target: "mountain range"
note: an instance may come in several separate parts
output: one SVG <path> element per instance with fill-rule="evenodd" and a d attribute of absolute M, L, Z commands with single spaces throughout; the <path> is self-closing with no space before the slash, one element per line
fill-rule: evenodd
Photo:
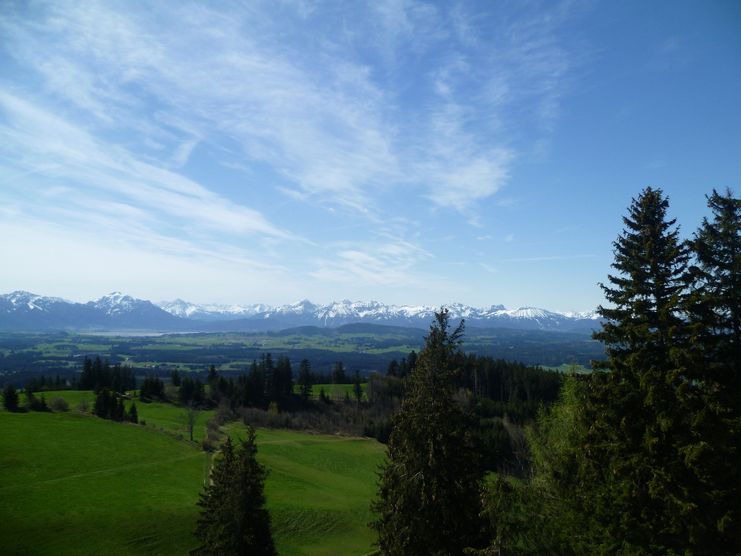
<path fill-rule="evenodd" d="M 200 305 L 181 300 L 155 303 L 115 292 L 88 303 L 77 303 L 54 297 L 46 297 L 23 291 L 17 291 L 0 296 L 0 330 L 25 332 L 53 330 L 194 332 L 215 332 L 236 331 L 255 332 L 272 331 L 301 326 L 315 326 L 332 328 L 351 323 L 369 323 L 427 329 L 438 307 L 419 305 L 386 305 L 375 301 L 365 302 L 340 301 L 322 305 L 303 300 L 292 304 L 275 306 L 261 304 L 245 305 Z M 446 306 L 453 320 L 464 318 L 468 327 L 505 328 L 570 332 L 587 332 L 599 326 L 599 318 L 595 312 L 565 313 L 530 307 L 508 309 L 501 305 L 479 308 L 455 303 Z"/>

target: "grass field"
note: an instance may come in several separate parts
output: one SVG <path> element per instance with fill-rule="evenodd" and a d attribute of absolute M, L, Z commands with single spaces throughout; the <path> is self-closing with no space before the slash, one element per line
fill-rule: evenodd
<path fill-rule="evenodd" d="M 167 432 L 173 435 L 180 435 L 184 438 L 188 438 L 188 432 L 186 424 L 185 409 L 175 405 L 167 403 L 152 402 L 146 403 L 136 398 L 125 402 L 125 408 L 127 412 L 132 403 L 136 404 L 138 415 L 140 422 L 145 422 L 147 427 Z M 64 390 L 60 391 L 39 392 L 35 395 L 39 397 L 43 394 L 48 404 L 55 398 L 59 397 L 66 400 L 71 411 L 75 411 L 82 403 L 86 403 L 88 407 L 88 412 L 92 411 L 95 400 L 95 394 L 90 391 Z M 205 437 L 206 422 L 214 415 L 214 410 L 204 410 L 198 412 L 194 432 L 194 441 L 199 442 Z M 25 403 L 25 396 L 21 396 L 21 404 Z"/>
<path fill-rule="evenodd" d="M 330 383 L 326 384 L 313 384 L 311 399 L 319 399 L 322 388 L 330 400 L 343 401 L 348 397 L 352 400 L 355 400 L 354 388 L 354 384 L 335 384 Z M 363 395 L 362 399 L 367 400 L 365 392 L 366 392 L 367 383 L 361 383 Z M 300 393 L 300 385 L 294 385 L 294 393 Z"/>
<path fill-rule="evenodd" d="M 180 441 L 151 427 L 112 422 L 74 412 L 13 414 L 0 410 L 0 436 L 5 444 L 0 452 L 0 536 L 4 541 L 3 554 L 184 554 L 196 544 L 192 534 L 197 516 L 196 501 L 207 472 L 208 456 L 188 442 Z M 343 554 L 366 554 L 372 550 L 373 535 L 366 525 L 371 518 L 368 507 L 375 490 L 375 472 L 383 457 L 383 446 L 373 440 L 260 429 L 258 433 L 259 460 L 271 471 L 265 488 L 279 554 L 316 555 Z M 229 434 L 239 437 L 244 427 L 236 423 L 224 427 Z M 162 412 L 162 422 L 169 419 L 166 408 L 151 408 Z"/>
<path fill-rule="evenodd" d="M 368 506 L 376 491 L 376 472 L 383 459 L 384 449 L 377 441 L 368 439 L 303 433 L 291 431 L 260 429 L 257 436 L 258 458 L 270 471 L 266 485 L 266 496 L 271 514 L 274 535 L 279 554 L 317 556 L 364 554 L 371 552 L 374 535 L 367 526 L 372 517 Z M 233 426 L 227 430 L 232 437 L 240 437 L 241 426 Z"/>
<path fill-rule="evenodd" d="M 192 531 L 197 517 L 195 504 L 207 470 L 207 455 L 182 442 L 144 427 L 113 422 L 73 413 L 43 413 L 11 414 L 3 411 L 0 415 L 0 432 L 4 445 L 0 457 L 0 536 L 3 540 L 3 552 L 8 554 L 183 554 L 193 547 Z"/>

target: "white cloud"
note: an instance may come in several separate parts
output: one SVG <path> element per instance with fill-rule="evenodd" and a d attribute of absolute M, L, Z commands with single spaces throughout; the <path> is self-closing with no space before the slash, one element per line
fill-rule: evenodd
<path fill-rule="evenodd" d="M 339 245 L 333 257 L 321 259 L 316 262 L 316 268 L 310 274 L 319 280 L 345 284 L 357 284 L 393 287 L 404 287 L 421 283 L 428 279 L 414 270 L 418 263 L 431 258 L 431 254 L 418 246 L 406 241 L 389 239 L 383 242 L 349 246 Z"/>
<path fill-rule="evenodd" d="M 42 4 L 42 15 L 31 21 L 10 13 L 2 27 L 11 53 L 20 62 L 36 68 L 51 94 L 63 97 L 104 126 L 145 130 L 148 142 L 175 143 L 171 162 L 176 168 L 184 165 L 198 140 L 221 143 L 226 139 L 236 141 L 245 157 L 267 165 L 289 182 L 286 189 L 303 193 L 307 201 L 338 205 L 373 217 L 378 212 L 377 193 L 390 187 L 416 184 L 433 204 L 467 213 L 479 201 L 495 194 L 508 182 L 517 153 L 512 140 L 499 129 L 509 110 L 522 100 L 535 107 L 544 126 L 550 126 L 557 115 L 561 80 L 569 66 L 554 37 L 563 10 L 535 8 L 520 19 L 483 34 L 488 16 L 462 4 L 445 11 L 422 1 L 375 1 L 367 14 L 353 6 L 337 16 L 353 30 L 349 44 L 335 34 L 322 34 L 307 52 L 285 38 L 297 27 L 294 8 L 288 8 L 283 19 L 257 4 L 225 11 L 199 5 L 161 4 L 145 15 L 134 10 L 119 11 L 111 4 Z M 422 96 L 417 106 L 403 102 L 402 75 L 387 80 L 354 52 L 361 40 L 385 44 L 393 58 L 411 51 L 437 68 L 429 77 L 440 98 Z M 302 25 L 333 12 L 320 3 L 300 8 Z M 403 60 L 393 62 L 391 69 L 404 71 Z M 439 65 L 440 49 L 445 53 Z"/>
<path fill-rule="evenodd" d="M 247 207 L 234 204 L 184 176 L 139 160 L 127 150 L 117 146 L 102 143 L 82 129 L 43 109 L 10 94 L 0 92 L 0 106 L 8 123 L 0 127 L 0 134 L 6 150 L 16 155 L 26 171 L 75 184 L 79 191 L 99 190 L 125 197 L 152 212 L 164 213 L 170 217 L 182 218 L 210 229 L 232 233 L 257 233 L 286 238 L 291 235 L 269 223 L 261 214 Z"/>
<path fill-rule="evenodd" d="M 489 8 L 402 0 L 331 6 L 321 2 L 251 3 L 226 7 L 187 2 L 153 4 L 146 7 L 106 2 L 37 2 L 24 11 L 9 3 L 0 8 L 0 48 L 11 64 L 0 85 L 0 164 L 2 211 L 42 230 L 65 228 L 66 248 L 53 241 L 61 252 L 74 253 L 74 242 L 89 237 L 91 256 L 114 244 L 131 264 L 150 264 L 158 254 L 195 280 L 198 257 L 224 271 L 248 264 L 254 285 L 260 272 L 268 282 L 291 271 L 304 288 L 323 283 L 391 287 L 445 287 L 445 279 L 426 276 L 421 271 L 434 255 L 400 238 L 415 238 L 437 226 L 424 218 L 448 208 L 450 219 L 482 227 L 481 203 L 509 186 L 523 154 L 533 141 L 532 130 L 547 135 L 556 119 L 569 57 L 558 46 L 559 8 L 521 8 L 526 17 L 492 18 Z M 325 231 L 327 214 L 342 228 L 342 243 Z M 515 128 L 524 112 L 527 130 Z M 290 289 L 289 281 L 280 277 L 274 283 Z M 25 246 L 43 238 L 29 234 Z M 296 211 L 282 213 L 283 204 Z"/>

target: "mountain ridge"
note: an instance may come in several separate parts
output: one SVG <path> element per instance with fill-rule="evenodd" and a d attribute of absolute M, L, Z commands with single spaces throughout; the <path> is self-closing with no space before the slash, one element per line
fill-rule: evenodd
<path fill-rule="evenodd" d="M 306 299 L 294 303 L 275 306 L 263 304 L 242 305 L 196 304 L 179 299 L 173 301 L 156 303 L 115 292 L 86 303 L 77 303 L 54 297 L 47 297 L 20 290 L 0 296 L 0 329 L 21 331 L 63 329 L 124 330 L 153 330 L 165 332 L 196 331 L 210 332 L 235 331 L 263 331 L 305 326 L 332 328 L 354 323 L 367 323 L 418 328 L 427 328 L 439 307 L 426 305 L 387 305 L 377 301 L 336 301 L 326 304 L 316 304 Z M 508 309 L 502 305 L 478 308 L 458 303 L 446 304 L 452 319 L 465 319 L 468 326 L 587 332 L 599 326 L 599 318 L 594 312 L 566 313 L 531 307 Z"/>

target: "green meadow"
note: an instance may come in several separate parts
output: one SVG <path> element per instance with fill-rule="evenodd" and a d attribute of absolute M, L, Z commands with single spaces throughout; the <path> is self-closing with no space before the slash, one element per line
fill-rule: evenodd
<path fill-rule="evenodd" d="M 311 398 L 316 400 L 320 398 L 320 393 L 323 389 L 326 396 L 331 400 L 340 401 L 345 400 L 348 396 L 351 400 L 355 400 L 354 384 L 336 384 L 328 383 L 326 384 L 313 384 L 312 389 Z M 366 393 L 367 383 L 361 383 L 362 395 L 362 400 L 367 400 Z M 300 393 L 300 385 L 294 385 L 294 393 Z"/>
<path fill-rule="evenodd" d="M 1 412 L 0 429 L 4 444 L 0 457 L 0 496 L 3 500 L 0 523 L 0 536 L 3 540 L 5 554 L 183 554 L 193 547 L 192 531 L 197 517 L 195 507 L 199 491 L 207 472 L 208 456 L 189 445 L 145 427 L 108 421 L 74 413 L 39 413 L 17 414 Z"/>
<path fill-rule="evenodd" d="M 4 539 L 4 554 L 185 554 L 197 544 L 192 534 L 199 513 L 196 503 L 208 470 L 209 456 L 199 449 L 199 443 L 178 439 L 176 432 L 185 436 L 179 417 L 180 408 L 166 404 L 136 404 L 141 418 L 147 420 L 147 426 L 112 422 L 76 412 L 56 413 L 10 413 L 0 410 L 0 434 L 4 444 L 0 454 L 0 538 Z M 374 494 L 377 469 L 383 458 L 383 445 L 368 439 L 261 429 L 258 433 L 259 460 L 271 471 L 266 484 L 266 495 L 273 522 L 273 533 L 279 553 L 300 555 L 365 554 L 372 551 L 373 534 L 366 525 L 370 520 L 369 503 Z M 245 429 L 238 422 L 225 425 L 224 432 L 239 438 Z M 200 414 L 198 435 L 202 437 L 207 411 Z M 74 393 L 47 393 L 47 400 L 58 394 L 73 401 Z"/>

